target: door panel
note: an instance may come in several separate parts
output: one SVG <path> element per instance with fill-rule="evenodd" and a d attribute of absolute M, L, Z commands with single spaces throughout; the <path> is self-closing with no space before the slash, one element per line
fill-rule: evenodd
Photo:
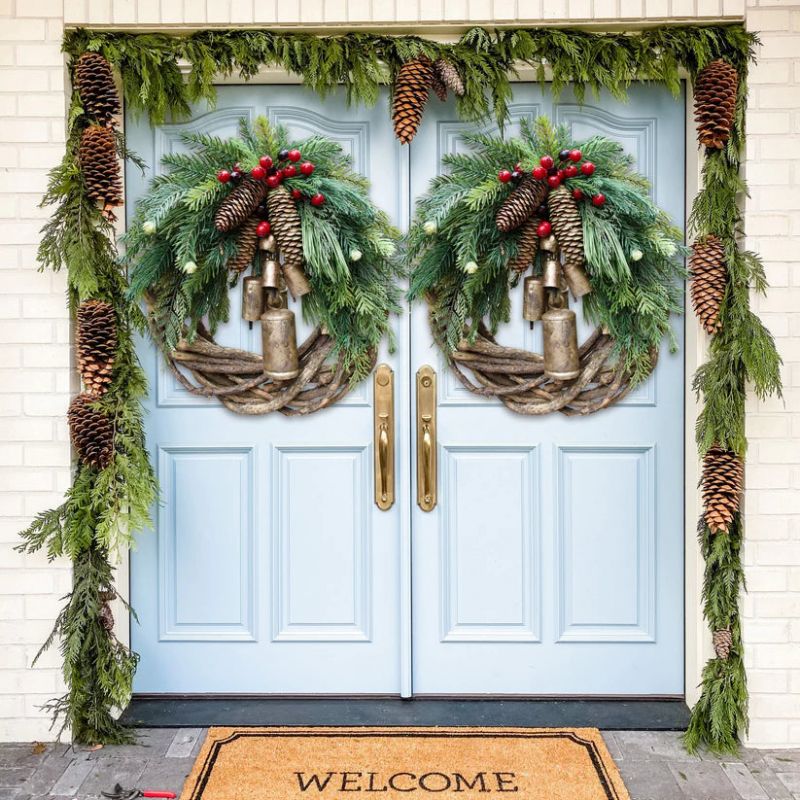
<path fill-rule="evenodd" d="M 190 395 L 177 382 L 149 343 L 141 342 L 139 352 L 154 389 L 146 403 L 148 444 L 157 466 L 162 492 L 155 533 L 142 534 L 132 558 L 132 599 L 140 620 L 132 629 L 133 647 L 143 656 L 135 681 L 136 692 L 399 693 L 409 646 L 402 639 L 400 570 L 402 541 L 408 550 L 408 422 L 407 395 L 396 395 L 398 500 L 389 512 L 379 512 L 373 501 L 372 466 L 373 431 L 371 381 L 365 381 L 334 407 L 297 421 L 277 414 L 256 418 L 234 415 L 215 401 Z M 287 126 L 298 139 L 321 132 L 337 141 L 353 159 L 355 170 L 377 180 L 374 199 L 402 226 L 407 212 L 407 155 L 394 140 L 385 95 L 374 109 L 347 108 L 342 97 L 334 95 L 323 101 L 302 86 L 220 86 L 216 109 L 197 108 L 191 122 L 151 128 L 146 120 L 127 119 L 128 142 L 157 172 L 162 155 L 183 148 L 180 133 L 189 130 L 224 136 L 236 135 L 238 119 L 263 115 Z M 260 332 L 240 320 L 241 296 L 238 288 L 231 291 L 231 320 L 219 331 L 219 342 L 260 352 Z M 407 317 L 394 320 L 399 355 L 379 354 L 398 374 L 408 373 Z M 128 171 L 128 214 L 152 177 L 152 169 L 145 178 Z M 299 339 L 309 331 L 296 306 Z"/>
<path fill-rule="evenodd" d="M 664 345 L 655 375 L 617 406 L 585 418 L 519 416 L 462 388 L 433 346 L 423 305 L 412 310 L 412 371 L 429 362 L 438 372 L 439 505 L 431 514 L 413 508 L 413 683 L 415 693 L 626 694 L 683 693 L 683 353 L 670 354 Z M 659 87 L 632 86 L 628 105 L 604 96 L 580 106 L 566 92 L 558 102 L 536 84 L 515 84 L 511 119 L 543 113 L 570 126 L 577 139 L 600 133 L 620 141 L 652 183 L 655 199 L 681 227 L 684 220 L 684 104 Z M 425 127 L 411 145 L 411 196 L 423 193 L 446 153 L 465 149 L 457 134 L 471 126 L 458 121 L 453 106 L 433 104 L 426 111 Z M 542 351 L 540 324 L 531 331 L 521 317 L 521 290 L 512 291 L 511 320 L 497 337 L 503 344 Z M 577 305 L 580 339 L 591 333 Z M 683 343 L 683 321 L 673 323 L 679 346 Z"/>

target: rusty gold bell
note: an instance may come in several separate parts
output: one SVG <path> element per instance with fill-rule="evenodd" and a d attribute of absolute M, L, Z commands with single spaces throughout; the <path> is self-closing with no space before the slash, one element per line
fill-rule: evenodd
<path fill-rule="evenodd" d="M 264 311 L 265 305 L 265 300 L 261 277 L 250 276 L 245 278 L 242 283 L 242 315 L 243 319 L 248 321 L 252 329 L 252 323 L 259 320 Z"/>
<path fill-rule="evenodd" d="M 282 266 L 283 277 L 290 293 L 295 300 L 311 291 L 311 286 L 303 269 L 294 263 L 284 262 Z"/>
<path fill-rule="evenodd" d="M 577 377 L 580 373 L 580 368 L 577 337 L 577 326 L 575 312 L 567 308 L 551 308 L 542 315 L 543 329 L 544 373 L 547 377 L 556 380 L 570 380 Z"/>
<path fill-rule="evenodd" d="M 567 261 L 563 265 L 563 270 L 566 281 L 570 291 L 576 300 L 592 291 L 592 288 L 587 273 L 581 265 L 574 262 Z"/>
<path fill-rule="evenodd" d="M 561 266 L 557 258 L 552 255 L 548 255 L 543 270 L 543 285 L 548 288 L 557 288 L 560 286 L 561 274 Z"/>
<path fill-rule="evenodd" d="M 271 379 L 278 381 L 289 380 L 296 377 L 300 373 L 296 336 L 295 315 L 290 309 L 269 307 L 261 314 L 262 338 L 262 352 L 264 371 Z"/>
<path fill-rule="evenodd" d="M 532 329 L 534 321 L 541 319 L 546 307 L 546 295 L 544 283 L 541 278 L 527 276 L 523 283 L 523 319 L 529 321 Z"/>
<path fill-rule="evenodd" d="M 262 275 L 262 284 L 265 289 L 281 289 L 283 283 L 280 264 L 273 258 L 268 258 L 264 261 Z"/>

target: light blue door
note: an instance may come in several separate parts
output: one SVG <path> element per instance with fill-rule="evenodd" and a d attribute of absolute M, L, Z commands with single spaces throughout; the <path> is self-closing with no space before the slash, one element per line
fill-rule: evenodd
<path fill-rule="evenodd" d="M 373 505 L 371 381 L 334 407 L 303 419 L 238 417 L 213 401 L 190 397 L 174 382 L 147 342 L 139 348 L 151 381 L 147 422 L 148 442 L 163 490 L 154 533 L 142 534 L 132 559 L 133 647 L 143 656 L 134 687 L 139 693 L 668 694 L 683 693 L 683 355 L 663 352 L 655 377 L 619 406 L 587 418 L 524 418 L 463 391 L 432 346 L 424 307 L 395 322 L 399 350 L 379 356 L 395 370 L 397 503 L 385 513 Z M 239 116 L 265 114 L 303 137 L 317 131 L 338 140 L 373 184 L 373 196 L 401 227 L 446 152 L 457 148 L 461 129 L 453 105 L 430 101 L 421 131 L 408 149 L 394 142 L 385 94 L 375 109 L 347 109 L 340 95 L 321 100 L 300 86 L 220 86 L 216 110 L 198 109 L 190 123 L 153 129 L 145 120 L 127 119 L 128 144 L 152 166 L 175 147 L 184 128 L 233 136 Z M 598 131 L 621 140 L 653 182 L 656 199 L 680 226 L 683 222 L 684 105 L 659 88 L 634 86 L 627 106 L 606 97 L 579 107 L 565 94 L 558 103 L 533 84 L 516 84 L 513 116 L 547 114 L 572 125 L 578 139 Z M 428 363 L 438 371 L 439 505 L 429 514 L 415 505 L 412 389 L 415 372 Z M 522 323 L 517 294 L 511 322 L 501 333 L 502 342 L 541 350 L 540 334 Z M 235 316 L 218 337 L 224 342 L 258 352 L 258 336 Z M 128 169 L 128 212 L 149 181 Z M 675 321 L 676 334 L 682 345 L 683 322 Z"/>

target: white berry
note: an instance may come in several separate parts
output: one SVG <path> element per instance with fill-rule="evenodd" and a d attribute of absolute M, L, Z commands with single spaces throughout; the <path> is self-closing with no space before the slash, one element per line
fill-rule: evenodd
<path fill-rule="evenodd" d="M 432 235 L 436 233 L 438 229 L 435 221 L 430 220 L 423 223 L 423 228 L 424 232 L 428 235 Z"/>
<path fill-rule="evenodd" d="M 183 266 L 183 272 L 187 274 L 191 274 L 195 273 L 199 266 L 193 261 L 187 261 Z"/>
<path fill-rule="evenodd" d="M 156 224 L 152 220 L 148 220 L 142 223 L 142 228 L 143 232 L 148 236 L 153 235 L 156 231 Z"/>
<path fill-rule="evenodd" d="M 362 252 L 357 249 L 353 249 L 350 253 L 350 260 L 354 262 L 359 261 L 362 257 Z"/>
<path fill-rule="evenodd" d="M 478 269 L 478 264 L 474 261 L 468 261 L 464 266 L 464 271 L 468 274 L 474 274 Z"/>
<path fill-rule="evenodd" d="M 643 252 L 639 249 L 635 249 L 630 252 L 630 257 L 632 261 L 637 261 L 641 260 L 643 256 Z"/>

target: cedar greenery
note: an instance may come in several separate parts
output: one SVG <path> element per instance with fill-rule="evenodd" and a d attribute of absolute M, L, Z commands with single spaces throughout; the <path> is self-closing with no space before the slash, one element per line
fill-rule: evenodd
<path fill-rule="evenodd" d="M 284 68 L 322 95 L 342 89 L 350 103 L 376 103 L 382 86 L 391 86 L 403 61 L 423 55 L 446 58 L 463 79 L 465 90 L 457 105 L 463 120 L 480 120 L 492 112 L 500 124 L 507 120 L 512 78 L 519 64 L 534 68 L 543 83 L 549 73 L 555 93 L 571 82 L 577 94 L 604 89 L 623 99 L 632 80 L 651 79 L 679 93 L 682 69 L 693 79 L 709 63 L 721 57 L 738 70 L 739 88 L 733 132 L 725 148 L 708 155 L 691 219 L 692 233 L 718 235 L 725 244 L 730 281 L 721 310 L 723 329 L 711 339 L 709 361 L 696 373 L 694 386 L 703 403 L 696 434 L 701 457 L 715 442 L 743 455 L 745 386 L 750 382 L 759 396 L 780 392 L 779 361 L 771 337 L 749 309 L 749 291 L 766 289 L 760 259 L 739 249 L 742 227 L 738 204 L 746 188 L 740 175 L 748 67 L 758 38 L 739 25 L 660 26 L 633 32 L 594 32 L 557 28 L 489 30 L 474 27 L 452 44 L 414 37 L 359 33 L 325 36 L 268 30 L 209 30 L 186 34 L 138 33 L 77 29 L 66 32 L 63 44 L 71 69 L 84 51 L 100 52 L 120 74 L 127 108 L 149 114 L 154 123 L 187 116 L 194 101 L 214 102 L 216 76 L 237 74 L 246 81 L 264 67 Z M 112 229 L 87 196 L 77 162 L 77 146 L 81 132 L 91 121 L 74 92 L 68 117 L 68 142 L 63 162 L 52 173 L 45 203 L 55 205 L 52 220 L 45 226 L 40 255 L 42 268 L 68 270 L 71 306 L 84 299 L 105 299 L 117 309 L 118 346 L 111 389 L 97 404 L 114 415 L 117 428 L 113 463 L 100 473 L 79 465 L 63 506 L 39 515 L 24 535 L 23 550 L 45 549 L 52 557 L 67 555 L 74 563 L 74 589 L 53 631 L 61 641 L 68 694 L 53 707 L 80 742 L 112 742 L 127 739 L 127 733 L 114 721 L 113 708 L 123 706 L 130 692 L 136 657 L 109 637 L 99 637 L 101 592 L 111 586 L 110 558 L 139 527 L 146 527 L 155 485 L 142 437 L 140 400 L 147 388 L 131 344 L 131 332 L 144 321 L 127 298 L 125 281 L 115 261 Z M 701 698 L 694 708 L 686 743 L 691 750 L 704 743 L 717 750 L 734 751 L 747 723 L 747 695 L 739 623 L 739 595 L 742 584 L 741 519 L 737 516 L 728 532 L 712 535 L 701 525 L 700 538 L 705 559 L 704 612 L 712 629 L 731 628 L 734 644 L 728 660 L 712 659 L 704 670 Z"/>
<path fill-rule="evenodd" d="M 670 335 L 669 315 L 681 313 L 684 270 L 676 256 L 684 253 L 682 234 L 648 197 L 648 181 L 632 170 L 632 160 L 618 143 L 598 135 L 578 144 L 571 139 L 567 126 L 554 127 L 548 118 L 521 119 L 519 138 L 507 139 L 478 132 L 461 136 L 473 152 L 444 155 L 445 174 L 432 179 L 429 192 L 420 199 L 407 239 L 407 259 L 412 270 L 410 299 L 428 298 L 435 340 L 448 352 L 456 349 L 467 328 L 469 340 L 474 340 L 485 317 L 492 333 L 509 318 L 509 286 L 520 278 L 510 266 L 519 252 L 522 230 L 501 233 L 495 222 L 498 210 L 515 187 L 498 181 L 497 172 L 509 164 L 518 164 L 527 175 L 544 155 L 576 148 L 597 167 L 594 175 L 570 178 L 569 189 L 581 189 L 587 198 L 603 192 L 607 204 L 599 209 L 586 200 L 577 203 L 582 222 L 586 267 L 594 290 L 583 298 L 584 317 L 596 326 L 605 326 L 616 341 L 615 355 L 623 360 L 632 385 L 644 380 L 652 371 L 652 355 L 665 335 Z M 479 268 L 470 275 L 463 267 L 473 261 Z M 643 258 L 635 262 L 629 254 L 640 249 Z M 539 252 L 535 269 L 541 270 L 543 259 Z M 426 226 L 436 228 L 433 234 L 426 233 Z"/>

